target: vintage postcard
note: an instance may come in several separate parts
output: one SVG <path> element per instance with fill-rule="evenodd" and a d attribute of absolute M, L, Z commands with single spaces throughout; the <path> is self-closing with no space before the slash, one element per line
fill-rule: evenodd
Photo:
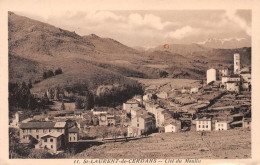
<path fill-rule="evenodd" d="M 39 158 L 42 163 L 87 164 L 210 164 L 230 163 L 255 164 L 260 163 L 257 153 L 259 149 L 258 121 L 259 69 L 259 23 L 257 19 L 259 15 L 259 1 L 235 3 L 231 1 L 214 1 L 210 3 L 203 1 L 190 1 L 190 3 L 175 1 L 160 1 L 131 2 L 128 7 L 127 1 L 112 1 L 110 5 L 109 1 L 75 1 L 31 1 L 0 1 L 3 9 L 0 14 L 3 19 L 1 26 L 1 106 L 1 126 L 2 130 L 1 145 L 5 149 L 0 160 L 4 164 L 35 164 Z M 148 4 L 142 8 L 139 4 Z"/>

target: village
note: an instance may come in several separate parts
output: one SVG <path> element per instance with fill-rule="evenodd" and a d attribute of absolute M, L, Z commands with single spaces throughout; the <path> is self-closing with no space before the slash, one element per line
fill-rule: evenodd
<path fill-rule="evenodd" d="M 51 98 L 55 104 L 56 110 L 33 116 L 28 116 L 19 111 L 15 113 L 10 123 L 10 127 L 16 128 L 19 132 L 20 143 L 27 144 L 35 140 L 35 149 L 44 149 L 53 154 L 62 153 L 67 146 L 72 143 L 95 143 L 99 142 L 103 143 L 113 141 L 130 141 L 132 138 L 136 140 L 150 136 L 155 133 L 177 133 L 191 131 L 196 131 L 201 132 L 201 136 L 205 136 L 208 131 L 227 131 L 238 128 L 251 130 L 251 68 L 241 66 L 239 53 L 234 53 L 234 65 L 232 69 L 227 67 L 217 68 L 209 68 L 206 73 L 206 81 L 199 81 L 194 87 L 184 86 L 180 88 L 174 88 L 168 83 L 156 86 L 146 86 L 144 95 L 136 95 L 121 106 L 113 107 L 95 107 L 90 110 L 76 109 L 73 103 L 66 102 Z M 69 96 L 69 93 L 64 94 Z"/>

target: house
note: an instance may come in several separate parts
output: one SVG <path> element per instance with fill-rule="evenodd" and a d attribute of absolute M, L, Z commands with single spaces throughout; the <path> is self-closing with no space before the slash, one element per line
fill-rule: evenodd
<path fill-rule="evenodd" d="M 251 82 L 251 73 L 249 72 L 241 72 L 240 75 L 243 82 Z"/>
<path fill-rule="evenodd" d="M 233 92 L 237 92 L 237 94 L 240 90 L 240 86 L 238 82 L 234 81 L 227 81 L 226 84 L 226 89 L 229 91 Z"/>
<path fill-rule="evenodd" d="M 159 106 L 159 105 L 152 102 L 147 102 L 145 105 L 145 109 L 150 113 L 151 113 L 155 115 L 156 111 L 157 108 L 158 110 Z"/>
<path fill-rule="evenodd" d="M 39 149 L 43 148 L 41 149 L 46 149 L 50 152 L 53 153 L 57 153 L 57 152 L 62 146 L 62 141 L 64 134 L 60 132 L 58 132 L 52 131 L 54 132 L 50 132 L 42 136 L 40 140 L 40 144 L 39 142 L 35 147 L 35 148 Z"/>
<path fill-rule="evenodd" d="M 77 128 L 70 128 L 68 131 L 68 141 L 71 142 L 77 142 L 79 139 L 79 129 Z"/>
<path fill-rule="evenodd" d="M 115 126 L 116 124 L 115 115 L 111 114 L 108 114 L 107 117 L 107 125 L 110 126 Z"/>
<path fill-rule="evenodd" d="M 158 98 L 163 99 L 167 99 L 169 95 L 168 94 L 167 92 L 160 92 L 156 94 Z"/>
<path fill-rule="evenodd" d="M 156 123 L 156 125 L 157 129 L 158 127 L 162 127 L 165 125 L 163 125 L 165 121 L 165 116 L 167 112 L 166 110 L 162 108 L 160 108 L 156 109 L 155 117 Z"/>
<path fill-rule="evenodd" d="M 126 113 L 131 113 L 131 110 L 135 108 L 138 108 L 139 106 L 139 102 L 136 100 L 132 99 L 130 100 L 129 100 L 125 103 L 123 103 L 123 110 L 126 110 L 128 112 Z"/>
<path fill-rule="evenodd" d="M 143 96 L 143 101 L 147 101 L 151 100 L 152 94 L 150 93 L 147 94 Z"/>
<path fill-rule="evenodd" d="M 164 126 L 165 133 L 170 132 L 178 132 L 181 128 L 181 123 L 179 121 L 172 119 L 167 119 L 169 120 L 165 121 L 165 128 Z"/>
<path fill-rule="evenodd" d="M 243 121 L 243 125 L 242 123 L 243 128 L 251 128 L 251 118 L 245 118 L 244 116 Z"/>
<path fill-rule="evenodd" d="M 136 117 L 137 115 L 141 115 L 148 114 L 148 112 L 144 109 L 140 107 L 132 109 L 131 113 L 131 117 L 132 119 Z"/>
<path fill-rule="evenodd" d="M 231 76 L 226 76 L 222 77 L 221 83 L 224 84 L 226 84 L 228 81 L 239 82 L 241 81 L 241 79 L 239 75 L 233 75 Z"/>
<path fill-rule="evenodd" d="M 30 137 L 32 137 L 37 140 L 40 141 L 41 137 L 42 137 L 48 133 L 53 132 L 58 132 L 64 134 L 66 138 L 68 134 L 68 127 L 66 122 L 30 122 L 26 123 L 21 123 L 20 128 L 20 134 L 19 132 L 20 138 L 20 142 L 23 143 L 29 143 L 30 141 Z M 66 141 L 67 140 L 63 141 L 66 142 Z"/>
<path fill-rule="evenodd" d="M 211 131 L 212 129 L 212 122 L 211 118 L 204 118 L 206 117 L 194 120 L 196 121 L 196 130 L 199 131 Z"/>
<path fill-rule="evenodd" d="M 222 130 L 226 130 L 230 129 L 230 124 L 229 126 L 230 122 L 228 121 L 216 121 L 215 124 L 215 130 L 217 131 Z"/>
<path fill-rule="evenodd" d="M 110 114 L 101 114 L 99 117 L 99 125 L 106 126 L 115 126 L 116 125 L 115 116 L 116 115 Z"/>
<path fill-rule="evenodd" d="M 93 115 L 95 115 L 99 116 L 101 114 L 107 114 L 108 110 L 108 107 L 95 107 L 91 110 L 93 113 Z"/>
<path fill-rule="evenodd" d="M 194 93 L 198 93 L 199 89 L 198 87 L 195 87 L 191 88 L 190 92 L 191 94 Z"/>
<path fill-rule="evenodd" d="M 138 136 L 150 133 L 155 129 L 155 120 L 153 116 L 146 114 L 136 115 L 131 121 L 131 125 L 128 128 L 128 136 Z"/>

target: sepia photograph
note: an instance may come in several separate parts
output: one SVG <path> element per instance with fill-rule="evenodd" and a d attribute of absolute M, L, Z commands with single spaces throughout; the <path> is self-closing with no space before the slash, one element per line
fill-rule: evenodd
<path fill-rule="evenodd" d="M 255 47 L 253 40 L 253 8 L 175 9 L 94 9 L 78 10 L 74 9 L 50 10 L 25 10 L 17 8 L 11 8 L 6 11 L 6 30 L 7 54 L 1 54 L 7 58 L 6 87 L 8 91 L 5 95 L 7 103 L 6 111 L 8 116 L 5 135 L 8 149 L 7 154 L 9 161 L 16 160 L 46 159 L 51 160 L 71 159 L 70 164 L 115 164 L 119 163 L 123 164 L 190 163 L 200 164 L 205 160 L 225 160 L 229 161 L 252 160 L 254 156 L 253 152 L 254 144 L 252 138 L 254 134 L 253 121 L 257 119 L 252 99 L 257 88 L 253 74 L 258 68 L 253 67 L 253 51 Z"/>
<path fill-rule="evenodd" d="M 187 158 L 232 159 L 251 158 L 251 22 L 251 10 L 246 10 L 173 10 L 169 11 L 104 11 L 78 12 L 68 11 L 43 15 L 37 13 L 8 11 L 9 85 L 9 122 L 10 158 L 128 158 Z"/>

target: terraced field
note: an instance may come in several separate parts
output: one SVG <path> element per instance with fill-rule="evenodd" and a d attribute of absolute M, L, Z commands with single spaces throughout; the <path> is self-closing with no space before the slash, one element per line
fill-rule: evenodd
<path fill-rule="evenodd" d="M 98 146 L 94 146 L 74 156 L 73 158 L 90 158 L 94 159 L 97 158 L 101 159 L 108 158 L 124 158 L 128 159 L 135 158 L 160 158 L 164 159 L 171 158 L 181 158 L 220 159 L 251 158 L 251 131 L 248 130 L 236 129 L 237 130 L 221 131 L 216 132 L 214 131 L 206 133 L 206 136 L 201 137 L 200 133 L 194 131 L 179 133 L 170 133 L 154 134 L 146 138 L 134 141 L 125 142 L 107 143 L 103 145 Z"/>

